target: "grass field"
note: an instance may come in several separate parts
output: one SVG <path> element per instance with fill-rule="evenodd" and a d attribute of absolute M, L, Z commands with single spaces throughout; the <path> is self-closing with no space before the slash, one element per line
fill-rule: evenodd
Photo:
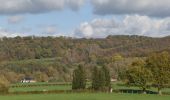
<path fill-rule="evenodd" d="M 37 85 L 39 86 L 27 87 L 20 87 L 10 88 L 9 92 L 21 92 L 36 91 L 42 91 L 46 90 L 44 91 L 57 90 L 71 90 L 72 86 L 71 88 L 71 85 L 67 84 L 57 85 L 49 85 L 52 83 L 24 83 L 26 84 L 17 83 L 19 84 L 15 84 L 11 86 L 22 86 L 26 85 L 24 86 L 31 85 Z M 127 89 L 140 90 L 140 88 L 138 87 L 128 87 L 119 82 L 115 83 L 113 83 L 112 86 L 114 90 L 123 89 Z M 164 93 L 169 93 L 170 95 L 170 88 L 166 88 L 161 91 Z M 150 90 L 156 92 L 157 92 L 157 88 L 153 88 L 153 87 L 148 90 Z M 55 83 L 58 84 L 60 83 Z M 50 86 L 45 86 L 48 85 Z"/>
<path fill-rule="evenodd" d="M 55 86 L 44 86 L 30 87 L 20 87 L 14 88 L 10 88 L 9 92 L 21 92 L 34 91 L 42 91 L 46 90 L 44 91 L 55 90 L 71 90 L 71 86 L 69 85 L 59 85 Z"/>
<path fill-rule="evenodd" d="M 75 93 L 73 94 L 47 94 L 31 95 L 20 95 L 8 96 L 10 95 L 6 96 L 0 96 L 0 100 L 170 100 L 170 96 L 164 96 L 152 95 L 148 95 L 126 94 L 113 94 L 115 93 L 111 94 L 97 93 L 94 94 L 93 92 L 92 94 L 86 93 Z"/>
<path fill-rule="evenodd" d="M 123 93 L 125 94 L 117 93 L 59 93 L 57 94 L 36 94 L 18 95 L 8 95 L 0 96 L 0 100 L 170 100 L 170 95 L 165 95 L 161 96 L 152 94 L 152 95 L 137 94 L 133 94 Z M 52 90 L 71 90 L 71 85 L 60 85 L 50 85 L 50 83 L 42 83 L 26 84 L 22 84 L 21 83 L 17 84 L 11 85 L 14 86 L 33 85 L 37 85 L 38 86 L 26 87 L 20 87 L 10 88 L 10 92 L 19 92 L 36 91 L 40 91 L 47 90 L 45 91 Z M 119 83 L 115 83 L 111 86 L 113 86 L 113 89 L 140 89 L 137 87 L 128 87 Z M 170 89 L 164 89 L 163 92 L 170 92 Z M 156 91 L 156 88 L 151 88 L 150 90 Z M 48 85 L 50 86 L 45 86 Z"/>

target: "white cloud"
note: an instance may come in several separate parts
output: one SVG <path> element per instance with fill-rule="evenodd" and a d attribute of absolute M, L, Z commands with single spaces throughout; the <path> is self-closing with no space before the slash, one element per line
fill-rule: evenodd
<path fill-rule="evenodd" d="M 8 23 L 11 24 L 15 24 L 20 22 L 23 21 L 24 17 L 22 16 L 17 15 L 13 16 L 10 16 L 8 19 Z"/>
<path fill-rule="evenodd" d="M 75 34 L 81 37 L 82 35 L 86 37 L 92 37 L 92 36 L 94 32 L 93 33 L 93 28 L 89 23 L 85 22 L 86 23 L 82 23 L 79 28 L 80 29 L 76 29 L 75 32 L 78 33 L 82 33 L 80 34 Z"/>
<path fill-rule="evenodd" d="M 90 38 L 88 37 L 100 38 L 105 37 L 109 35 L 140 35 L 156 37 L 160 37 L 170 35 L 170 18 L 159 19 L 155 19 L 145 16 L 134 15 L 132 16 L 126 16 L 122 21 L 118 21 L 113 18 L 111 19 L 95 19 L 90 22 L 86 22 L 81 24 L 80 27 L 77 28 L 74 33 L 74 36 L 81 37 L 85 37 Z"/>
<path fill-rule="evenodd" d="M 52 26 L 54 25 L 45 27 L 45 29 L 43 30 L 45 33 L 46 34 L 56 34 L 57 33 L 57 29 L 56 26 Z"/>
<path fill-rule="evenodd" d="M 68 34 L 60 31 L 56 25 L 41 25 L 43 26 L 39 26 L 36 28 L 37 34 L 36 34 L 32 32 L 28 34 L 27 35 L 27 36 L 31 35 L 38 36 L 46 36 L 44 37 L 49 36 L 71 36 L 71 34 Z"/>
<path fill-rule="evenodd" d="M 101 15 L 116 14 L 120 15 L 121 14 L 137 14 L 151 16 L 162 17 L 166 17 L 170 16 L 170 8 L 169 3 L 170 5 L 170 0 L 91 0 L 92 3 L 94 7 L 94 13 L 97 14 Z"/>
<path fill-rule="evenodd" d="M 3 37 L 14 37 L 19 36 L 23 37 L 28 36 L 34 36 L 32 35 L 37 36 L 45 36 L 43 37 L 50 36 L 66 36 L 71 37 L 72 35 L 73 34 L 62 33 L 64 32 L 59 32 L 56 26 L 54 25 L 51 25 L 47 26 L 37 27 L 37 29 L 33 31 L 31 28 L 27 27 L 23 27 L 19 30 L 14 30 L 0 27 L 0 38 Z"/>
<path fill-rule="evenodd" d="M 157 37 L 161 37 L 170 35 L 170 16 L 169 18 L 155 19 L 147 16 L 133 15 L 128 15 L 121 19 L 122 20 L 115 18 L 104 18 L 106 19 L 98 18 L 93 20 L 89 22 L 85 22 L 83 23 L 72 32 L 68 33 L 64 33 L 58 30 L 57 26 L 55 25 L 53 25 L 38 27 L 34 32 L 38 33 L 36 34 L 32 32 L 34 31 L 18 31 L 14 31 L 7 29 L 0 28 L 0 37 L 6 36 L 8 37 L 23 36 L 35 35 L 38 36 L 70 36 L 74 37 L 99 38 L 107 37 L 109 35 L 139 35 Z"/>
<path fill-rule="evenodd" d="M 13 32 L 8 31 L 10 30 L 4 29 L 0 27 L 0 37 L 10 37 L 23 36 L 27 36 L 21 33 Z"/>
<path fill-rule="evenodd" d="M 79 8 L 84 2 L 84 0 L 77 0 L 79 1 L 73 0 L 0 0 L 0 12 L 1 16 L 3 14 L 21 14 L 30 13 L 32 14 L 37 13 L 41 13 L 55 11 L 59 11 L 63 9 L 68 7 L 73 10 L 75 10 L 79 9 Z"/>

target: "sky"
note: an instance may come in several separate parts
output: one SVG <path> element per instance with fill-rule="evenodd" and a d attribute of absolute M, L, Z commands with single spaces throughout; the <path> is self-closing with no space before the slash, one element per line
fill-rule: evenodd
<path fill-rule="evenodd" d="M 162 37 L 170 35 L 170 0 L 0 0 L 0 37 L 31 36 L 63 36 L 81 38 L 103 38 L 109 35 L 138 35 L 154 37 Z"/>

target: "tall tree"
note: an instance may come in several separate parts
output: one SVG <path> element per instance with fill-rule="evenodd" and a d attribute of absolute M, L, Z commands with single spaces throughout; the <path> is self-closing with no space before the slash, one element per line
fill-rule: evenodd
<path fill-rule="evenodd" d="M 79 65 L 77 69 L 74 70 L 73 75 L 72 88 L 74 90 L 81 89 L 85 89 L 86 87 L 86 74 L 84 69 L 82 65 Z"/>
<path fill-rule="evenodd" d="M 149 84 L 151 81 L 151 77 L 152 75 L 150 70 L 146 68 L 145 63 L 143 60 L 138 60 L 134 62 L 133 62 L 131 66 L 130 66 L 126 72 L 126 74 L 127 84 L 131 86 L 137 86 L 141 88 L 142 88 L 144 94 L 145 92 L 146 94 L 146 89 L 148 88 L 150 84 Z"/>
<path fill-rule="evenodd" d="M 161 52 L 163 53 L 154 54 L 150 55 L 147 60 L 147 67 L 150 68 L 151 72 L 152 70 L 153 78 L 153 84 L 155 84 L 157 86 L 159 94 L 162 94 L 161 89 L 165 88 L 167 84 L 168 85 L 170 82 L 170 56 L 168 52 Z"/>
<path fill-rule="evenodd" d="M 99 71 L 98 67 L 94 67 L 92 74 L 92 88 L 95 90 L 99 90 L 100 85 L 99 78 Z"/>
<path fill-rule="evenodd" d="M 104 74 L 105 80 L 104 79 L 105 83 L 105 87 L 107 88 L 110 88 L 111 86 L 111 78 L 109 69 L 105 66 L 104 67 L 103 65 L 102 70 Z"/>
<path fill-rule="evenodd" d="M 110 73 L 108 69 L 104 66 L 102 68 L 94 67 L 92 75 L 92 89 L 97 90 L 108 91 L 109 90 L 111 86 L 110 77 Z"/>

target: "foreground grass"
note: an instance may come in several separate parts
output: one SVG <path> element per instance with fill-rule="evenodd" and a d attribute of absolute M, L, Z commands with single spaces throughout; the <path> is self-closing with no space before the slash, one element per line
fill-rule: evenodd
<path fill-rule="evenodd" d="M 71 94 L 47 94 L 31 95 L 18 95 L 8 96 L 10 95 L 6 96 L 0 96 L 0 100 L 169 100 L 170 98 L 170 96 L 164 96 L 152 95 L 148 95 L 126 94 L 112 94 L 96 93 L 91 93 L 93 94 L 87 93 L 73 93 Z"/>

